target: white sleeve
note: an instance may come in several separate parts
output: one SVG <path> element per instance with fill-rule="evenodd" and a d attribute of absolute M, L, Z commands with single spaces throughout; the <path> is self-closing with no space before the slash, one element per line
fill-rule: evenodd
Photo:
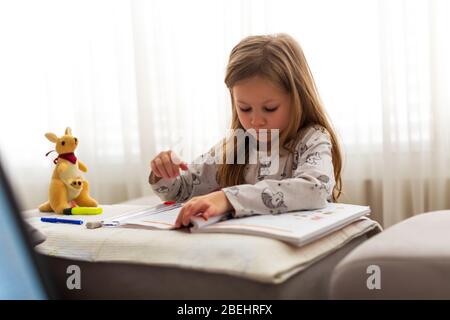
<path fill-rule="evenodd" d="M 235 210 L 235 217 L 249 216 L 255 214 L 276 214 L 291 211 L 316 209 L 325 207 L 331 196 L 335 183 L 331 151 L 331 143 L 329 135 L 323 127 L 317 126 L 313 126 L 306 132 L 305 137 L 310 137 L 296 145 L 296 150 L 292 178 L 288 178 L 281 180 L 277 180 L 269 179 L 260 181 L 255 184 L 246 184 L 234 186 L 222 189 Z"/>

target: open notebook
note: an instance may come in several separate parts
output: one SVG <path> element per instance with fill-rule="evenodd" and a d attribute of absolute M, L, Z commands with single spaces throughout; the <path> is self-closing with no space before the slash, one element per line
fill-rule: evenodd
<path fill-rule="evenodd" d="M 370 213 L 370 207 L 337 203 L 329 203 L 325 208 L 316 210 L 291 212 L 274 215 L 257 215 L 240 218 L 232 218 L 231 213 L 215 217 L 211 217 L 206 221 L 200 217 L 192 217 L 190 231 L 194 233 L 233 233 L 255 235 L 277 239 L 298 245 L 303 245 L 322 237 L 347 225 Z M 104 226 L 174 230 L 175 221 L 181 209 L 181 203 L 168 206 L 160 205 L 150 210 L 138 211 L 103 221 Z"/>

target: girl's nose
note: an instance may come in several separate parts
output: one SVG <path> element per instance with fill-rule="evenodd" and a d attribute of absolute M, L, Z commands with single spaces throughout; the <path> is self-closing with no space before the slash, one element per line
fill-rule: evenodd
<path fill-rule="evenodd" d="M 266 121 L 263 116 L 262 116 L 255 114 L 254 114 L 251 121 L 252 126 L 256 127 L 260 127 L 265 125 L 266 123 Z"/>

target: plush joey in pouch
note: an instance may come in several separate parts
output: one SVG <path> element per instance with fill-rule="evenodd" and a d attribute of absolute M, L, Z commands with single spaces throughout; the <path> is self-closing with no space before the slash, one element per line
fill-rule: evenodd
<path fill-rule="evenodd" d="M 47 139 L 55 144 L 55 149 L 59 156 L 54 160 L 55 166 L 50 183 L 48 201 L 39 206 L 40 212 L 55 212 L 62 215 L 64 209 L 73 207 L 75 205 L 83 207 L 98 207 L 97 201 L 89 196 L 89 184 L 87 180 L 82 177 L 82 172 L 87 172 L 87 167 L 81 161 L 76 158 L 74 152 L 78 145 L 78 139 L 72 136 L 71 128 L 67 127 L 64 135 L 58 138 L 54 133 L 45 133 Z"/>

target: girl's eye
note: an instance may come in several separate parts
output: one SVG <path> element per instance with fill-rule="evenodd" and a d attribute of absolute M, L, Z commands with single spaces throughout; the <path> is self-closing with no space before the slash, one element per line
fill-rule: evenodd
<path fill-rule="evenodd" d="M 251 109 L 252 108 L 239 108 L 241 112 L 249 112 Z"/>
<path fill-rule="evenodd" d="M 270 112 L 275 112 L 278 108 L 279 107 L 268 108 L 270 107 L 265 107 L 265 109 L 264 107 L 265 111 Z"/>

